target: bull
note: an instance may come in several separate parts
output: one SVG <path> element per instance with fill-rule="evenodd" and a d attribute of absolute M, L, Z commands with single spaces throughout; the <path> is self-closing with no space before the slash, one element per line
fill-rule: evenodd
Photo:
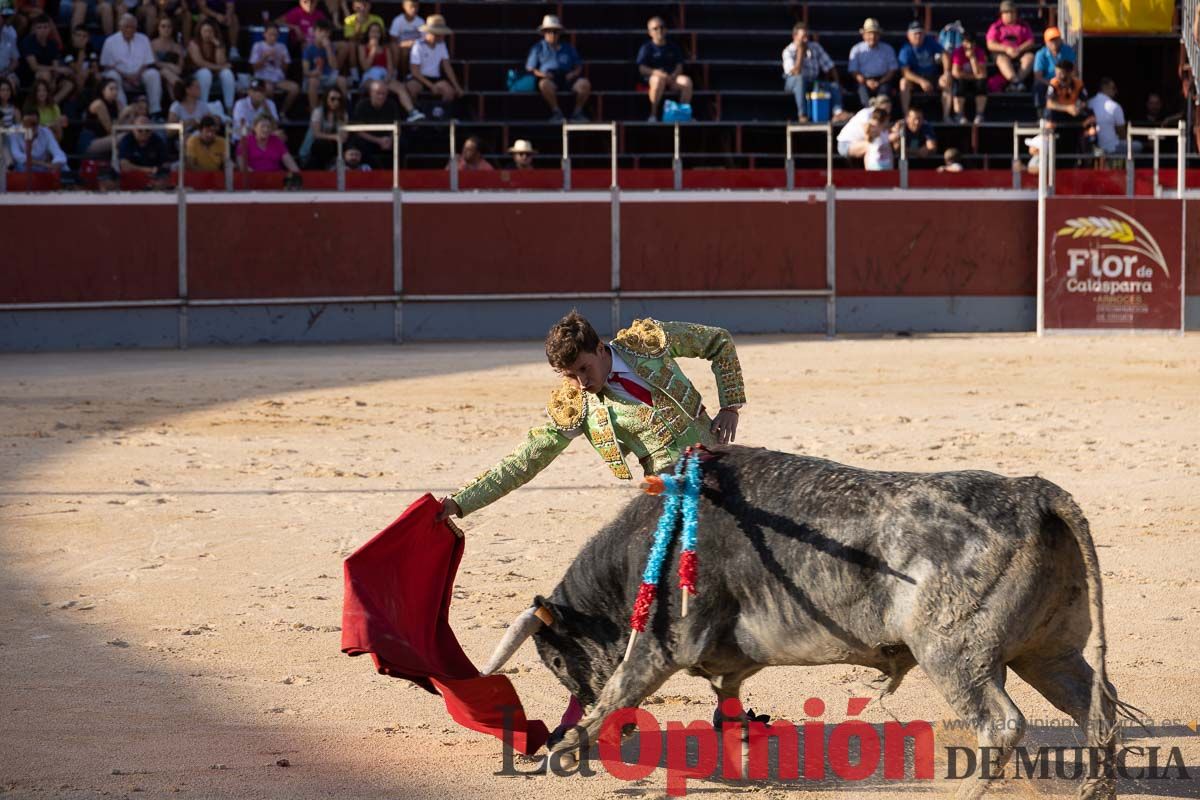
<path fill-rule="evenodd" d="M 979 470 L 927 474 L 871 471 L 816 458 L 733 446 L 715 450 L 703 461 L 698 544 L 700 575 L 688 615 L 681 617 L 672 568 L 665 569 L 650 622 L 625 659 L 631 609 L 662 504 L 652 496 L 639 495 L 584 546 L 548 599 L 541 596 L 512 624 L 483 672 L 495 672 L 530 635 L 543 662 L 586 709 L 580 723 L 554 747 L 569 757 L 595 738 L 607 714 L 640 703 L 680 669 L 708 680 L 719 704 L 738 695 L 745 680 L 767 666 L 853 664 L 878 669 L 891 692 L 918 663 L 954 711 L 975 728 L 979 746 L 997 748 L 1005 763 L 1026 732 L 1024 716 L 1004 689 L 1009 668 L 1083 728 L 1089 747 L 1111 748 L 1117 735 L 1116 714 L 1132 715 L 1106 677 L 1101 576 L 1088 522 L 1068 492 L 1041 477 L 1007 477 Z M 1086 777 L 1079 794 L 1087 798 L 1115 797 L 1111 775 Z M 962 796 L 979 796 L 987 784 L 972 780 L 959 790 Z"/>

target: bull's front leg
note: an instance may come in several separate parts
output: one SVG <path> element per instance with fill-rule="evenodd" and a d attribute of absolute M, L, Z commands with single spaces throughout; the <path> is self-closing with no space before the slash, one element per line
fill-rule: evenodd
<path fill-rule="evenodd" d="M 578 725 L 569 730 L 553 749 L 553 753 L 558 753 L 564 767 L 570 768 L 580 755 L 579 751 L 585 741 L 589 747 L 597 740 L 598 733 L 608 715 L 622 708 L 638 706 L 647 696 L 655 691 L 680 668 L 658 653 L 652 653 L 650 648 L 636 649 L 630 658 L 619 665 L 602 690 L 596 702 L 581 719 Z"/>

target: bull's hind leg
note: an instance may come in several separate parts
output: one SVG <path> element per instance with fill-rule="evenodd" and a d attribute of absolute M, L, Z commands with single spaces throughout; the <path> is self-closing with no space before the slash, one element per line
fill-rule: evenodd
<path fill-rule="evenodd" d="M 1077 649 L 1053 655 L 1041 653 L 1024 655 L 1010 664 L 1018 675 L 1046 698 L 1051 704 L 1074 719 L 1083 730 L 1089 747 L 1103 749 L 1111 745 L 1115 724 L 1115 708 L 1110 702 L 1102 702 L 1100 709 L 1092 709 L 1091 687 L 1094 675 L 1093 669 Z M 1106 800 L 1116 797 L 1114 780 L 1099 774 L 1086 779 L 1080 788 L 1080 797 L 1086 800 Z"/>

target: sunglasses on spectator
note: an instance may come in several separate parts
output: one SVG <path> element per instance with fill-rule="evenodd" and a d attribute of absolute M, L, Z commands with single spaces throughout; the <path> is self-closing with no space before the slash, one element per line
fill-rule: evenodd
<path fill-rule="evenodd" d="M 664 30 L 665 26 L 658 25 L 656 26 L 650 26 L 649 29 L 652 30 Z"/>

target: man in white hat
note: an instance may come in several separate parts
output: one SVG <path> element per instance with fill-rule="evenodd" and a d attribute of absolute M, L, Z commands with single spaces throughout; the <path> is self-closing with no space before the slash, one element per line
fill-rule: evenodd
<path fill-rule="evenodd" d="M 452 32 L 441 14 L 431 14 L 424 25 L 420 26 L 421 39 L 412 45 L 410 53 L 410 75 L 406 84 L 407 93 L 415 100 L 424 90 L 433 93 L 439 100 L 441 104 L 447 104 L 462 96 L 463 91 L 451 62 L 444 38 Z M 434 119 L 445 115 L 443 105 L 439 105 L 433 109 Z"/>
<path fill-rule="evenodd" d="M 881 40 L 882 28 L 876 18 L 867 18 L 860 30 L 863 39 L 850 50 L 848 70 L 856 80 L 859 99 L 862 106 L 866 109 L 871 98 L 878 94 L 884 94 L 891 97 L 895 90 L 894 84 L 899 68 L 897 56 L 892 46 Z"/>
<path fill-rule="evenodd" d="M 529 140 L 522 139 L 518 139 L 509 150 L 514 162 L 514 169 L 519 170 L 534 170 L 533 157 L 537 151 L 533 148 Z"/>
<path fill-rule="evenodd" d="M 554 15 L 545 15 L 539 30 L 544 38 L 532 47 L 526 62 L 526 70 L 537 78 L 539 91 L 551 109 L 551 122 L 561 122 L 565 118 L 558 104 L 557 91 L 569 89 L 575 96 L 575 104 L 571 119 L 575 121 L 587 121 L 583 109 L 590 95 L 591 85 L 587 78 L 581 77 L 582 61 L 572 45 L 561 41 L 563 29 L 558 17 Z"/>

